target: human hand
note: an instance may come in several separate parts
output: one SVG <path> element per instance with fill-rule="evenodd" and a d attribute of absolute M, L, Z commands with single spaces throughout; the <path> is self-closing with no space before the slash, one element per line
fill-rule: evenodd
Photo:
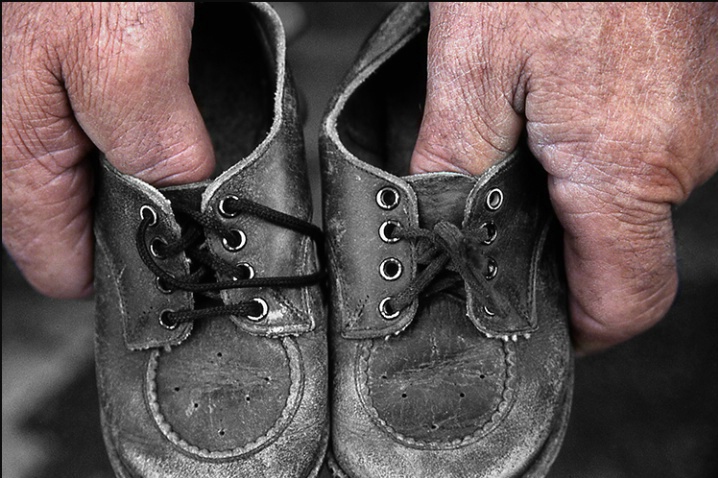
<path fill-rule="evenodd" d="M 194 9 L 192 3 L 2 3 L 2 241 L 29 282 L 40 291 L 54 297 L 82 297 L 92 292 L 92 165 L 88 156 L 96 146 L 119 170 L 158 186 L 186 183 L 206 178 L 215 166 L 211 142 L 188 85 L 188 65 Z"/>
<path fill-rule="evenodd" d="M 570 291 L 569 305 L 576 348 L 583 353 L 597 351 L 630 338 L 652 326 L 665 315 L 676 294 L 677 278 L 671 207 L 684 201 L 692 190 L 718 170 L 718 5 L 714 3 L 575 3 L 436 3 L 431 4 L 431 25 L 429 37 L 429 75 L 425 113 L 412 160 L 412 173 L 447 170 L 479 174 L 514 149 L 525 126 L 531 150 L 548 173 L 550 198 L 565 230 L 565 258 Z"/>

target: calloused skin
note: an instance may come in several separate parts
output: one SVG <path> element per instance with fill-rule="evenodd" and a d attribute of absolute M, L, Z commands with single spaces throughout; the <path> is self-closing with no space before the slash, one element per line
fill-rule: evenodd
<path fill-rule="evenodd" d="M 529 147 L 548 173 L 552 202 L 565 231 L 565 249 L 574 342 L 579 353 L 595 352 L 639 334 L 663 318 L 675 296 L 677 279 L 671 210 L 718 169 L 718 3 L 577 3 L 435 3 L 431 4 L 428 93 L 423 121 L 412 160 L 412 172 L 457 171 L 478 175 L 516 147 L 521 132 L 527 131 Z M 87 155 L 96 147 L 120 170 L 161 187 L 205 179 L 214 168 L 211 143 L 188 87 L 188 62 L 193 4 L 147 3 L 3 3 L 2 139 L 3 243 L 29 282 L 42 293 L 55 297 L 82 297 L 92 292 L 91 168 Z"/>

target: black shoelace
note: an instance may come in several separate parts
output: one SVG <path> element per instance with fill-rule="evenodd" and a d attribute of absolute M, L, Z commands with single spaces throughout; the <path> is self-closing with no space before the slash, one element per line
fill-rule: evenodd
<path fill-rule="evenodd" d="M 234 265 L 221 260 L 207 250 L 204 230 L 211 230 L 230 242 L 237 240 L 237 233 L 226 226 L 211 211 L 199 212 L 197 205 L 174 198 L 171 202 L 177 221 L 182 224 L 182 236 L 172 243 L 158 237 L 153 239 L 148 246 L 146 239 L 149 230 L 157 221 L 156 213 L 143 214 L 136 236 L 136 247 L 143 262 L 156 275 L 158 287 L 169 294 L 174 290 L 181 290 L 203 295 L 210 299 L 219 300 L 221 290 L 264 287 L 283 287 L 292 288 L 309 286 L 321 283 L 326 274 L 323 265 L 312 274 L 274 277 L 252 277 L 254 272 L 245 265 Z M 310 223 L 246 199 L 231 196 L 223 201 L 223 210 L 229 215 L 247 214 L 310 237 L 315 242 L 320 262 L 323 258 L 323 234 L 320 228 Z M 180 323 L 224 315 L 236 315 L 246 317 L 256 317 L 262 314 L 262 305 L 255 300 L 233 304 L 166 312 L 160 319 L 161 323 L 169 328 L 175 327 Z M 154 258 L 163 259 L 179 255 L 184 252 L 193 265 L 188 274 L 175 276 L 164 270 Z M 216 280 L 217 274 L 231 278 L 227 280 Z"/>
<path fill-rule="evenodd" d="M 479 279 L 474 271 L 475 265 L 469 258 L 470 248 L 489 244 L 495 240 L 497 232 L 495 226 L 490 222 L 466 233 L 450 222 L 441 221 L 431 230 L 420 228 L 407 228 L 397 225 L 391 233 L 393 238 L 415 241 L 417 245 L 417 263 L 421 270 L 405 289 L 385 302 L 381 313 L 388 315 L 394 315 L 408 306 L 420 296 L 427 297 L 443 291 L 462 291 L 459 286 L 463 283 L 477 291 L 492 295 L 487 282 L 494 278 L 498 272 L 498 266 L 492 258 L 485 258 L 479 270 L 484 269 L 479 275 L 484 279 Z M 491 311 L 484 307 L 485 312 L 492 316 Z M 480 257 L 472 253 L 471 257 Z"/>

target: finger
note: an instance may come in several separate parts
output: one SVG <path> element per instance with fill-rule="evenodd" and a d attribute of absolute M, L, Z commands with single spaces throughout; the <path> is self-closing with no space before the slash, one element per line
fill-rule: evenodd
<path fill-rule="evenodd" d="M 2 182 L 3 186 L 2 219 L 3 243 L 29 282 L 43 293 L 57 297 L 77 297 L 91 293 L 91 231 L 89 207 L 91 178 L 89 169 L 82 160 L 92 150 L 92 145 L 74 120 L 59 77 L 60 65 L 49 52 L 53 47 L 40 39 L 52 39 L 51 19 L 56 17 L 50 7 L 29 4 L 20 6 L 3 3 L 2 150 Z"/>
<path fill-rule="evenodd" d="M 576 350 L 581 354 L 592 353 L 622 342 L 650 328 L 664 316 L 674 300 L 678 283 L 670 205 L 631 200 L 621 192 L 601 189 L 588 185 L 554 178 L 550 182 L 552 199 L 565 230 L 565 259 L 570 292 L 569 304 Z"/>
<path fill-rule="evenodd" d="M 570 293 L 569 303 L 574 343 L 578 352 L 584 354 L 598 351 L 624 341 L 650 328 L 664 316 L 674 299 L 677 286 L 676 262 L 670 205 L 680 202 L 691 187 L 676 159 L 696 155 L 690 140 L 681 145 L 676 140 L 669 146 L 652 139 L 658 137 L 651 123 L 636 120 L 650 116 L 624 97 L 603 98 L 585 94 L 598 80 L 559 89 L 538 84 L 536 93 L 529 93 L 526 104 L 529 143 L 549 175 L 549 191 L 555 212 L 564 229 L 565 264 Z M 652 104 L 648 109 L 652 112 L 667 111 L 666 105 Z M 691 137 L 677 132 L 671 138 Z"/>
<path fill-rule="evenodd" d="M 512 49 L 505 48 L 504 33 L 492 30 L 501 20 L 504 10 L 501 5 L 483 4 L 461 4 L 433 2 L 431 6 L 431 20 L 428 42 L 428 77 L 424 115 L 411 161 L 410 172 L 454 171 L 472 174 L 479 174 L 508 155 L 516 146 L 523 124 L 521 116 L 514 109 L 514 98 L 520 97 L 517 81 L 519 65 Z"/>
<path fill-rule="evenodd" d="M 31 107 L 19 115 L 10 98 L 17 91 L 7 87 L 3 79 L 3 105 L 3 163 L 2 176 L 3 190 L 2 213 L 3 243 L 30 284 L 41 292 L 54 297 L 66 298 L 87 296 L 92 292 L 91 173 L 88 163 L 80 160 L 91 150 L 91 144 L 68 115 L 25 122 L 33 112 Z M 45 99 L 51 102 L 54 95 L 49 95 Z M 21 125 L 35 125 L 29 129 Z"/>
<path fill-rule="evenodd" d="M 543 51 L 533 55 L 526 68 L 532 73 L 525 105 L 529 146 L 550 175 L 550 192 L 555 210 L 565 230 L 565 254 L 574 342 L 580 354 L 598 351 L 638 335 L 662 319 L 673 302 L 678 287 L 671 206 L 682 202 L 705 174 L 714 154 L 714 110 L 704 106 L 715 103 L 711 63 L 715 57 L 692 45 L 715 44 L 715 35 L 700 37 L 696 19 L 704 19 L 653 3 L 616 11 L 616 4 L 587 4 L 587 10 L 563 12 L 567 15 L 552 31 L 550 24 L 535 31 L 546 31 Z M 598 36 L 605 19 L 614 14 L 626 15 L 620 31 Z M 690 95 L 681 94 L 683 84 L 706 85 Z M 667 34 L 659 40 L 655 37 L 656 30 Z"/>

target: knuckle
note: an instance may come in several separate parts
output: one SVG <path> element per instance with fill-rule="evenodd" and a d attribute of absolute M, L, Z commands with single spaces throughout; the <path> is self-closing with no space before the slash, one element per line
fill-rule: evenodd
<path fill-rule="evenodd" d="M 190 41 L 180 41 L 185 37 L 175 34 L 178 24 L 166 5 L 161 3 L 126 3 L 122 4 L 102 3 L 93 21 L 92 30 L 95 39 L 105 47 L 97 50 L 111 52 L 110 57 L 123 66 L 141 67 L 165 63 L 173 51 L 188 51 Z"/>
<path fill-rule="evenodd" d="M 83 98 L 82 105 L 93 108 L 99 103 L 107 106 L 122 105 L 127 98 L 135 98 L 139 95 L 151 94 L 157 87 L 158 83 L 166 84 L 179 81 L 186 82 L 187 70 L 186 66 L 190 47 L 190 30 L 167 5 L 160 3 L 115 3 L 109 2 L 86 7 L 79 18 L 82 41 L 72 41 L 66 63 L 68 91 L 71 97 Z"/>
<path fill-rule="evenodd" d="M 701 148 L 697 143 L 694 132 L 665 119 L 651 119 L 656 114 L 654 109 L 652 115 L 630 111 L 614 119 L 607 119 L 600 115 L 587 118 L 573 113 L 545 128 L 541 125 L 532 125 L 529 129 L 529 137 L 537 153 L 537 157 L 552 176 L 579 184 L 588 185 L 594 189 L 617 194 L 621 197 L 630 197 L 644 202 L 676 204 L 684 201 L 695 186 L 700 173 L 697 169 Z"/>

